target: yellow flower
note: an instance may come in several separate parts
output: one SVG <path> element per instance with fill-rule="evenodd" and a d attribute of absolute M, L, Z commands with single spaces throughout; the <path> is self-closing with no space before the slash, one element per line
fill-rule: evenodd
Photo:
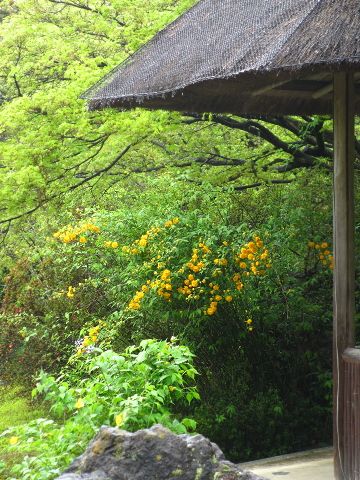
<path fill-rule="evenodd" d="M 216 295 L 215 298 L 216 301 L 221 301 L 222 300 L 222 296 L 218 295 Z"/>
<path fill-rule="evenodd" d="M 215 307 L 209 307 L 206 312 L 207 314 L 207 315 L 211 316 L 215 314 L 217 310 Z"/>
<path fill-rule="evenodd" d="M 80 398 L 76 401 L 75 406 L 75 408 L 78 409 L 80 409 L 84 407 L 85 405 L 84 400 L 81 398 Z"/>
<path fill-rule="evenodd" d="M 115 423 L 117 427 L 119 427 L 123 425 L 125 420 L 125 416 L 124 413 L 121 413 L 115 416 Z"/>
<path fill-rule="evenodd" d="M 308 247 L 311 248 L 315 248 L 315 242 L 311 241 L 308 242 Z"/>
<path fill-rule="evenodd" d="M 139 310 L 140 308 L 140 304 L 134 301 L 131 301 L 129 304 L 128 308 L 132 310 Z"/>
<path fill-rule="evenodd" d="M 233 301 L 233 297 L 231 295 L 227 295 L 225 298 L 226 301 L 228 302 L 232 302 Z"/>
<path fill-rule="evenodd" d="M 147 243 L 147 239 L 143 237 L 142 237 L 139 242 L 139 246 L 144 247 L 146 247 Z"/>
<path fill-rule="evenodd" d="M 241 267 L 239 268 L 246 269 L 247 268 L 247 264 L 244 262 L 240 262 L 239 266 Z"/>
<path fill-rule="evenodd" d="M 170 270 L 167 269 L 163 271 L 161 276 L 161 280 L 165 281 L 169 278 L 171 274 Z"/>
<path fill-rule="evenodd" d="M 323 242 L 321 245 L 322 250 L 323 249 L 327 249 L 328 247 L 328 243 L 327 242 Z"/>
<path fill-rule="evenodd" d="M 20 438 L 16 436 L 12 436 L 11 438 L 10 436 L 9 443 L 10 445 L 14 445 L 18 443 L 19 439 Z"/>
<path fill-rule="evenodd" d="M 83 236 L 79 238 L 79 242 L 83 244 L 85 244 L 87 241 L 86 237 Z"/>
<path fill-rule="evenodd" d="M 67 294 L 66 294 L 68 298 L 74 298 L 75 290 L 75 288 L 71 286 L 69 286 L 68 289 Z"/>
<path fill-rule="evenodd" d="M 253 320 L 251 319 L 247 319 L 245 323 L 248 325 L 251 325 L 253 322 Z"/>
<path fill-rule="evenodd" d="M 115 241 L 111 243 L 111 247 L 114 249 L 118 248 L 119 244 L 118 246 L 118 242 Z"/>

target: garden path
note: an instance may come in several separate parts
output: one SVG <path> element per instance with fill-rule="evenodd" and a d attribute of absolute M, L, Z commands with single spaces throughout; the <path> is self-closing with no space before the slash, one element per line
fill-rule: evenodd
<path fill-rule="evenodd" d="M 270 480 L 276 479 L 277 480 L 330 480 L 334 479 L 333 451 L 330 447 L 325 449 L 320 449 L 289 455 L 280 456 L 248 463 L 241 465 L 244 469 L 249 470 Z"/>

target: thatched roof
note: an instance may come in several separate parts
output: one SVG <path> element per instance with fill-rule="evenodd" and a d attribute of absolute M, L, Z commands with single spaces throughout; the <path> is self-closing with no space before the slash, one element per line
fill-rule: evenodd
<path fill-rule="evenodd" d="M 287 114 L 330 113 L 332 109 L 331 80 L 333 70 L 360 70 L 360 0 L 202 0 L 158 34 L 148 43 L 85 94 L 91 110 L 110 106 L 121 108 L 141 107 L 170 109 L 184 111 L 216 111 L 244 114 L 271 113 Z M 360 101 L 356 109 L 360 113 Z"/>

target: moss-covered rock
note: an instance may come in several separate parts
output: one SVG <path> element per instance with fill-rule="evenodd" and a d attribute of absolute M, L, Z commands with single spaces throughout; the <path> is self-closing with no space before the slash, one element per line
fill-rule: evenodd
<path fill-rule="evenodd" d="M 219 447 L 201 435 L 176 435 L 160 425 L 156 425 L 152 428 L 131 433 L 116 428 L 102 427 L 83 455 L 74 461 L 70 468 L 57 480 L 262 480 L 251 472 L 244 472 L 236 465 L 226 461 Z"/>

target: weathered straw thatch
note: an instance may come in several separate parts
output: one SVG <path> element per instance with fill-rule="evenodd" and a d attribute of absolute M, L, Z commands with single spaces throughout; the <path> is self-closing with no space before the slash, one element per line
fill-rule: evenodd
<path fill-rule="evenodd" d="M 94 109 L 107 107 L 128 108 L 139 106 L 152 109 L 159 108 L 184 111 L 206 111 L 250 114 L 265 113 L 294 114 L 319 113 L 330 113 L 332 109 L 331 72 L 344 69 L 358 70 L 360 63 L 360 0 L 202 0 L 191 9 L 158 34 L 147 44 L 84 95 L 89 101 L 89 108 Z M 355 108 L 360 113 L 360 101 Z"/>

